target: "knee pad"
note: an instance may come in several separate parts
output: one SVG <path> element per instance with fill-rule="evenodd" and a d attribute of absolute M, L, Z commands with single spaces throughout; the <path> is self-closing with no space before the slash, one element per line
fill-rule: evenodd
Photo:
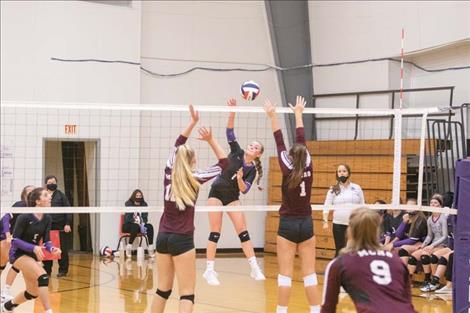
<path fill-rule="evenodd" d="M 410 256 L 408 260 L 408 264 L 411 265 L 412 265 L 416 266 L 417 264 L 417 260 L 414 256 Z"/>
<path fill-rule="evenodd" d="M 180 297 L 180 301 L 182 300 L 186 300 L 191 301 L 194 305 L 194 301 L 195 297 L 193 293 L 192 295 L 184 295 Z"/>
<path fill-rule="evenodd" d="M 42 274 L 44 275 L 39 276 L 37 280 L 38 282 L 38 287 L 47 287 L 49 284 L 49 276 L 46 274 Z"/>
<path fill-rule="evenodd" d="M 438 261 L 439 266 L 440 265 L 444 265 L 447 266 L 448 262 L 446 258 L 444 257 L 440 257 Z"/>
<path fill-rule="evenodd" d="M 157 288 L 156 294 L 165 299 L 168 299 L 172 292 L 172 290 L 171 289 L 167 291 L 162 291 L 158 289 Z"/>
<path fill-rule="evenodd" d="M 429 255 L 423 255 L 420 257 L 422 265 L 429 265 L 431 260 L 431 259 Z"/>
<path fill-rule="evenodd" d="M 308 275 L 304 277 L 303 276 L 304 285 L 305 287 L 314 286 L 318 285 L 318 282 L 316 273 L 315 273 Z"/>
<path fill-rule="evenodd" d="M 219 241 L 220 237 L 221 234 L 218 232 L 211 232 L 209 236 L 209 239 L 208 240 L 213 242 L 216 243 Z"/>
<path fill-rule="evenodd" d="M 290 277 L 279 274 L 278 275 L 278 279 L 277 277 L 278 282 L 278 286 L 283 287 L 291 287 L 292 283 L 292 278 Z"/>
<path fill-rule="evenodd" d="M 11 267 L 17 274 L 18 272 L 19 274 L 20 270 L 13 266 Z"/>
<path fill-rule="evenodd" d="M 28 300 L 29 300 L 37 298 L 37 296 L 31 294 L 27 291 L 24 292 L 24 297 Z"/>
<path fill-rule="evenodd" d="M 431 264 L 438 264 L 439 259 L 438 258 L 436 255 L 432 254 L 430 257 L 430 260 Z"/>
<path fill-rule="evenodd" d="M 242 232 L 238 235 L 240 240 L 242 243 L 250 240 L 250 237 L 248 231 L 246 231 L 246 230 Z"/>
<path fill-rule="evenodd" d="M 0 266 L 0 270 L 4 270 L 6 266 L 7 265 L 3 266 Z"/>
<path fill-rule="evenodd" d="M 409 252 L 406 250 L 402 248 L 398 251 L 399 258 L 400 257 L 405 257 L 409 256 Z"/>

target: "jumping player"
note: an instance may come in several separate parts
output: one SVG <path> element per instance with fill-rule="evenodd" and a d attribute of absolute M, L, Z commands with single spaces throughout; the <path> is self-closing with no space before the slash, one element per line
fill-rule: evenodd
<path fill-rule="evenodd" d="M 343 287 L 353 300 L 357 311 L 363 313 L 388 312 L 415 313 L 411 300 L 411 290 L 407 268 L 398 256 L 382 249 L 379 242 L 380 218 L 377 212 L 364 208 L 358 208 L 352 212 L 349 222 L 348 233 L 349 239 L 345 248 L 341 250 L 340 255 L 328 264 L 326 269 L 321 313 L 331 313 L 336 311 L 340 287 Z"/>
<path fill-rule="evenodd" d="M 303 97 L 297 95 L 295 108 L 289 104 L 295 113 L 296 129 L 296 143 L 287 151 L 277 117 L 275 106 L 268 99 L 264 107 L 266 114 L 270 118 L 278 153 L 278 160 L 282 173 L 282 204 L 279 211 L 280 215 L 280 221 L 277 239 L 277 255 L 279 268 L 278 281 L 278 303 L 276 313 L 286 313 L 292 282 L 294 260 L 297 251 L 300 257 L 304 283 L 307 299 L 310 305 L 310 313 L 316 313 L 321 311 L 318 299 L 317 276 L 315 272 L 315 239 L 313 230 L 312 215 L 310 202 L 312 183 L 312 162 L 306 146 L 302 115 L 306 103 Z"/>
<path fill-rule="evenodd" d="M 175 147 L 166 164 L 164 180 L 164 212 L 161 218 L 156 242 L 158 277 L 158 287 L 152 305 L 152 312 L 157 313 L 164 312 L 166 302 L 172 291 L 175 274 L 178 282 L 180 298 L 179 313 L 192 312 L 194 301 L 195 277 L 196 268 L 195 263 L 194 228 L 194 207 L 201 184 L 219 175 L 228 165 L 226 154 L 213 137 L 211 131 L 204 128 L 199 129 L 200 139 L 208 143 L 218 159 L 218 163 L 204 171 L 195 171 L 196 161 L 195 151 L 185 143 L 199 119 L 198 113 L 190 105 L 191 122 L 176 140 Z"/>
<path fill-rule="evenodd" d="M 41 213 L 33 213 L 29 214 L 21 214 L 18 218 L 13 232 L 12 245 L 10 252 L 10 263 L 21 271 L 23 275 L 26 287 L 25 291 L 20 293 L 10 300 L 2 304 L 2 312 L 12 312 L 15 307 L 27 301 L 39 297 L 44 307 L 46 313 L 53 313 L 50 305 L 48 292 L 49 278 L 42 266 L 39 265 L 38 261 L 42 261 L 44 257 L 43 249 L 39 244 L 42 239 L 47 250 L 55 255 L 60 255 L 61 251 L 59 248 L 53 247 L 49 238 L 49 234 L 51 227 L 51 216 Z M 33 207 L 49 207 L 51 204 L 51 197 L 45 188 L 36 188 L 28 195 L 28 206 Z"/>
<path fill-rule="evenodd" d="M 251 142 L 245 150 L 242 149 L 236 139 L 234 129 L 235 114 L 233 111 L 229 116 L 226 132 L 227 139 L 230 146 L 229 163 L 228 168 L 221 173 L 212 184 L 207 205 L 212 206 L 235 206 L 240 204 L 239 198 L 240 192 L 244 194 L 248 193 L 258 173 L 257 185 L 262 175 L 262 170 L 260 158 L 264 150 L 264 146 L 257 141 Z M 221 232 L 223 212 L 209 212 L 210 233 L 206 250 L 207 266 L 203 276 L 210 285 L 221 285 L 214 268 L 217 245 Z M 245 216 L 243 212 L 227 212 L 241 241 L 241 245 L 249 264 L 251 268 L 251 277 L 256 280 L 266 280 L 258 264 L 250 237 L 246 227 Z M 228 102 L 228 106 L 236 106 L 236 100 L 232 98 Z"/>

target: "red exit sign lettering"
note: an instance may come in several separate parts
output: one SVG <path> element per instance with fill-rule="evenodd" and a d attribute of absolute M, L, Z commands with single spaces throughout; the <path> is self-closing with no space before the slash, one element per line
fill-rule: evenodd
<path fill-rule="evenodd" d="M 65 125 L 65 134 L 76 134 L 77 125 Z"/>

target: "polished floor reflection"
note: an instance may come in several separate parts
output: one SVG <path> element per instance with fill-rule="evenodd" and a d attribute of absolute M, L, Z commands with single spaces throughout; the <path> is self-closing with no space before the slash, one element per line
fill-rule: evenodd
<path fill-rule="evenodd" d="M 135 260 L 120 262 L 118 258 L 111 260 L 103 260 L 94 256 L 82 254 L 71 255 L 71 265 L 68 277 L 57 279 L 53 273 L 50 289 L 54 313 L 98 312 L 102 313 L 133 312 L 150 312 L 150 305 L 156 289 L 156 265 L 148 260 L 139 263 Z M 197 259 L 197 283 L 195 312 L 214 313 L 226 313 L 245 312 L 249 313 L 268 312 L 274 312 L 276 303 L 276 279 L 268 279 L 264 282 L 256 282 L 249 277 L 249 267 L 245 259 L 238 256 L 218 258 L 216 266 L 222 285 L 217 287 L 208 286 L 201 276 L 205 266 L 205 259 Z M 445 297 L 425 296 L 415 288 L 413 300 L 415 307 L 419 312 L 430 313 L 439 313 L 452 312 L 452 302 Z M 289 313 L 308 312 L 308 308 L 303 291 L 303 283 L 294 282 L 291 300 L 289 307 Z M 25 303 L 16 309 L 16 313 L 44 312 L 39 301 Z M 343 294 L 337 312 L 349 313 L 356 312 L 348 296 Z M 167 312 L 177 312 L 178 297 L 175 291 L 168 301 Z M 14 291 L 21 291 L 24 285 L 19 275 L 13 287 Z M 274 277 L 276 273 L 266 273 L 270 276 Z M 6 272 L 2 276 L 3 284 Z"/>

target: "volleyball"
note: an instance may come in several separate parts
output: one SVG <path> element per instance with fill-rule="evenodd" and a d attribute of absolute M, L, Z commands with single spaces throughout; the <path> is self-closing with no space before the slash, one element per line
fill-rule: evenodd
<path fill-rule="evenodd" d="M 260 92 L 260 88 L 259 86 L 256 82 L 252 81 L 247 81 L 242 84 L 241 89 L 242 96 L 245 100 L 252 101 L 258 96 Z"/>
<path fill-rule="evenodd" d="M 100 256 L 104 257 L 108 257 L 113 256 L 113 251 L 109 246 L 105 246 L 100 249 Z"/>

